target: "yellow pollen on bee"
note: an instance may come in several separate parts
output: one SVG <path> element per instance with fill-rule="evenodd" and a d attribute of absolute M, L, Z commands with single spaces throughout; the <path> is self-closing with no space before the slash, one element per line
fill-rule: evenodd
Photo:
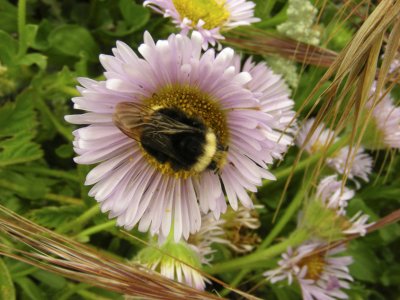
<path fill-rule="evenodd" d="M 206 135 L 206 146 L 204 150 L 204 152 L 200 160 L 193 166 L 193 170 L 197 172 L 201 172 L 202 171 L 210 164 L 216 152 L 217 148 L 217 139 L 215 135 L 212 131 L 209 130 Z"/>
<path fill-rule="evenodd" d="M 205 147 L 202 155 L 196 163 L 188 170 L 174 170 L 169 162 L 161 163 L 148 153 L 142 147 L 142 151 L 147 161 L 163 174 L 185 179 L 198 174 L 207 168 L 210 163 L 214 161 L 218 170 L 222 168 L 226 161 L 226 152 L 222 151 L 217 152 L 218 145 L 225 148 L 228 144 L 228 128 L 225 113 L 216 99 L 214 99 L 208 94 L 201 91 L 197 87 L 174 85 L 169 85 L 152 94 L 152 96 L 143 100 L 143 104 L 155 110 L 162 108 L 175 108 L 180 110 L 188 116 L 198 119 L 206 126 L 207 130 L 205 137 Z"/>
<path fill-rule="evenodd" d="M 173 0 L 173 3 L 180 16 L 182 19 L 186 18 L 192 21 L 192 26 L 196 26 L 199 20 L 203 20 L 205 23 L 202 28 L 208 29 L 212 29 L 218 27 L 222 27 L 228 19 L 230 15 L 229 11 L 225 8 L 226 0 Z"/>

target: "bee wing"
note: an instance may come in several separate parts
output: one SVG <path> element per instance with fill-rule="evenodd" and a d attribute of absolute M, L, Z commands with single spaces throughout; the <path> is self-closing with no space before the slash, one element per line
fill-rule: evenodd
<path fill-rule="evenodd" d="M 136 140 L 136 141 L 140 141 L 141 126 L 145 125 L 149 120 L 149 116 L 153 113 L 150 109 L 142 106 L 136 103 L 130 102 L 121 102 L 116 105 L 114 114 L 113 115 L 113 121 L 116 126 L 125 134 L 129 137 Z"/>
<path fill-rule="evenodd" d="M 170 135 L 181 133 L 190 133 L 199 132 L 199 129 L 180 122 L 162 113 L 157 114 L 156 111 L 144 105 L 131 102 L 121 102 L 117 104 L 113 117 L 114 124 L 123 132 L 128 136 L 140 142 L 140 135 L 145 124 L 147 128 L 147 132 L 152 131 L 149 129 L 153 127 L 154 133 Z"/>
<path fill-rule="evenodd" d="M 201 131 L 198 128 L 185 124 L 170 117 L 164 114 L 155 114 L 151 116 L 151 121 L 149 125 L 149 126 L 153 126 L 154 130 L 161 134 L 171 135 L 181 133 L 193 133 Z"/>

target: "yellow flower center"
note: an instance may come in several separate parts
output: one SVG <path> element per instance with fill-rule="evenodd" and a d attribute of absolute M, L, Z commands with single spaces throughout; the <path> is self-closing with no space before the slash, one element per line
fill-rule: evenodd
<path fill-rule="evenodd" d="M 343 231 L 349 229 L 353 226 L 353 224 L 347 217 L 340 215 L 338 215 L 335 223 L 338 225 L 336 226 L 342 230 L 340 231 Z"/>
<path fill-rule="evenodd" d="M 319 253 L 319 254 L 308 256 L 302 259 L 299 263 L 299 267 L 307 266 L 307 272 L 305 276 L 306 279 L 318 280 L 320 277 L 323 271 L 326 264 L 324 257 L 325 253 Z"/>
<path fill-rule="evenodd" d="M 199 120 L 208 128 L 212 130 L 216 137 L 220 146 L 227 149 L 228 141 L 228 132 L 226 116 L 216 99 L 201 91 L 197 87 L 174 85 L 169 85 L 152 94 L 152 96 L 143 100 L 143 104 L 148 107 L 157 108 L 173 108 L 178 109 L 183 112 L 186 116 L 195 118 Z M 173 176 L 177 178 L 187 178 L 197 174 L 196 170 L 174 170 L 169 162 L 161 163 L 144 149 L 142 148 L 143 153 L 148 162 L 164 174 Z M 221 169 L 225 163 L 226 151 L 217 151 L 214 158 L 217 168 Z"/>
<path fill-rule="evenodd" d="M 318 141 L 315 142 L 315 143 L 311 145 L 310 152 L 312 153 L 316 153 L 322 150 L 323 150 L 324 145 Z"/>
<path fill-rule="evenodd" d="M 192 21 L 192 26 L 195 26 L 199 20 L 203 20 L 205 22 L 204 29 L 212 29 L 217 27 L 221 27 L 226 22 L 229 17 L 229 13 L 225 6 L 226 0 L 172 0 L 175 7 L 182 19 L 186 17 L 187 18 Z"/>

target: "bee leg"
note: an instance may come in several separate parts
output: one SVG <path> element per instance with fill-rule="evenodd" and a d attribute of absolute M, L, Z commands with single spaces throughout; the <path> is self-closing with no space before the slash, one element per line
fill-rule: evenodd
<path fill-rule="evenodd" d="M 218 167 L 216 162 L 214 161 L 212 161 L 207 167 L 207 169 L 213 171 L 214 174 L 218 174 L 220 170 Z"/>

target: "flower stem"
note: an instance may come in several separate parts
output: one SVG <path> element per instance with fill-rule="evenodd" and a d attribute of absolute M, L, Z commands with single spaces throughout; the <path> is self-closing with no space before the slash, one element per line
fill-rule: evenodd
<path fill-rule="evenodd" d="M 92 235 L 101 231 L 116 227 L 116 222 L 115 220 L 111 220 L 111 221 L 101 224 L 90 227 L 84 230 L 75 236 L 75 238 L 79 239 L 80 238 Z"/>
<path fill-rule="evenodd" d="M 21 164 L 29 162 L 40 159 L 43 156 L 41 152 L 40 153 L 33 155 L 24 157 L 20 157 L 12 159 L 8 159 L 4 161 L 0 161 L 0 167 L 4 167 L 17 164 Z"/>
<path fill-rule="evenodd" d="M 80 205 L 84 202 L 80 199 L 67 196 L 50 193 L 47 193 L 42 197 L 46 200 L 55 201 L 63 204 L 74 205 Z M 1 187 L 14 192 L 23 196 L 28 194 L 29 190 L 23 186 L 20 185 L 7 180 L 1 179 L 0 180 L 0 187 Z"/>
<path fill-rule="evenodd" d="M 14 167 L 9 168 L 18 172 L 29 172 L 42 175 L 46 175 L 57 178 L 64 179 L 65 179 L 76 182 L 80 182 L 78 178 L 75 174 L 64 171 L 59 170 L 55 170 L 42 167 L 35 166 L 29 167 L 31 166 L 12 166 Z"/>
<path fill-rule="evenodd" d="M 76 97 L 80 96 L 80 93 L 75 88 L 68 86 L 63 86 L 59 87 L 60 90 L 61 91 L 67 95 L 71 96 L 72 97 Z"/>
<path fill-rule="evenodd" d="M 266 28 L 275 26 L 280 24 L 286 21 L 288 17 L 287 18 L 286 8 L 287 10 L 287 5 L 284 6 L 284 7 L 279 13 L 260 22 L 260 25 L 257 24 L 258 27 Z M 268 7 L 268 9 L 271 9 L 273 7 Z"/>
<path fill-rule="evenodd" d="M 230 287 L 232 288 L 236 288 L 237 286 L 247 274 L 250 270 L 247 268 L 245 268 L 241 270 L 236 276 L 229 284 Z M 223 297 L 224 297 L 229 294 L 232 290 L 225 288 L 219 294 Z"/>
<path fill-rule="evenodd" d="M 273 9 L 277 1 L 278 0 L 270 0 L 265 2 L 264 6 L 263 13 L 264 13 L 264 17 L 270 17 L 272 9 Z"/>
<path fill-rule="evenodd" d="M 50 110 L 47 105 L 41 97 L 37 97 L 37 101 L 36 101 L 38 109 L 45 115 L 48 117 L 55 127 L 60 134 L 69 142 L 73 141 L 73 137 L 71 133 L 71 130 L 66 127 L 59 122 L 59 121 L 53 114 Z"/>
<path fill-rule="evenodd" d="M 309 185 L 311 180 L 309 179 L 303 185 L 289 205 L 286 209 L 283 215 L 267 236 L 260 245 L 258 249 L 264 249 L 269 246 L 284 228 L 288 222 L 292 219 L 293 215 L 297 212 L 301 205 L 305 195 L 308 190 Z"/>
<path fill-rule="evenodd" d="M 73 229 L 76 230 L 86 223 L 100 212 L 100 210 L 97 204 L 90 208 L 85 212 L 73 221 L 69 223 L 59 227 L 58 232 L 61 233 L 65 233 Z"/>
<path fill-rule="evenodd" d="M 26 53 L 26 33 L 25 29 L 26 21 L 26 0 L 19 0 L 18 3 L 18 33 L 19 43 L 18 56 L 21 57 Z"/>
<path fill-rule="evenodd" d="M 295 246 L 301 244 L 308 236 L 307 232 L 298 230 L 291 235 L 288 239 L 278 244 L 272 246 L 267 249 L 261 249 L 249 255 L 241 257 L 228 261 L 217 264 L 206 268 L 206 272 L 212 274 L 223 273 L 232 271 L 247 267 L 247 268 L 260 266 L 260 261 L 267 260 L 279 255 L 283 252 L 290 246 Z"/>
<path fill-rule="evenodd" d="M 83 297 L 84 299 L 91 300 L 105 300 L 110 298 L 104 298 L 101 296 L 95 293 L 85 290 L 78 290 L 76 293 Z"/>
<path fill-rule="evenodd" d="M 47 193 L 44 197 L 46 200 L 50 200 L 55 201 L 66 204 L 77 205 L 82 205 L 83 203 L 84 202 L 80 199 L 63 195 L 60 195 L 51 193 Z"/>

